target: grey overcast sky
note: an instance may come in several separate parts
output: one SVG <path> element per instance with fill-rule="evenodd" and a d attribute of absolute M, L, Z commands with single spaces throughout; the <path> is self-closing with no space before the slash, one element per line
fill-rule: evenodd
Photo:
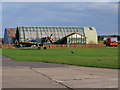
<path fill-rule="evenodd" d="M 118 34 L 118 3 L 116 2 L 3 2 L 2 5 L 2 29 L 4 34 L 4 28 L 15 28 L 18 26 L 71 26 L 90 27 L 95 27 L 97 31 L 98 36 L 99 35 L 108 34 L 106 35 L 114 34 Z M 3 35 L 0 36 L 1 38 Z"/>

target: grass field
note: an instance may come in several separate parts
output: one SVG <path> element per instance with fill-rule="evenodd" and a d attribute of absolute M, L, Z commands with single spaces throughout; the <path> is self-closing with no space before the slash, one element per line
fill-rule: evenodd
<path fill-rule="evenodd" d="M 28 49 L 2 49 L 2 54 L 13 59 L 17 61 L 35 61 L 46 62 L 55 63 L 68 64 L 72 65 L 87 66 L 91 67 L 108 68 L 114 68 L 114 69 L 118 68 L 118 48 L 112 47 L 114 48 L 69 48 L 63 49 L 65 48 L 59 49 L 50 49 L 44 50 Z M 72 55 L 71 51 L 75 52 Z"/>

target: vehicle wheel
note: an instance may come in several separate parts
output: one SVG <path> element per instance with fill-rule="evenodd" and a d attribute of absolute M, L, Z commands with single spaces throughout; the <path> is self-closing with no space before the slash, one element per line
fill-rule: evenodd
<path fill-rule="evenodd" d="M 117 45 L 114 46 L 117 47 Z"/>
<path fill-rule="evenodd" d="M 106 43 L 106 48 L 108 46 Z"/>
<path fill-rule="evenodd" d="M 45 50 L 48 48 L 44 47 Z"/>

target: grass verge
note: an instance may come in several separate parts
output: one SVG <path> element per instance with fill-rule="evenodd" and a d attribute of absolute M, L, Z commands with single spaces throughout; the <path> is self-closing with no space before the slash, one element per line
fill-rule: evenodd
<path fill-rule="evenodd" d="M 2 54 L 13 59 L 17 61 L 30 61 L 45 62 L 54 63 L 67 64 L 71 65 L 86 66 L 91 67 L 106 68 L 110 68 L 117 69 L 118 67 L 118 48 L 63 48 L 59 49 L 49 49 L 45 50 L 41 49 L 43 50 L 29 49 L 2 49 Z"/>

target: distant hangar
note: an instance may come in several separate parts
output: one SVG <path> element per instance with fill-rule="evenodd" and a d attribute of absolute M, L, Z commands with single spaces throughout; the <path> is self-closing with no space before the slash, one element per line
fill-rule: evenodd
<path fill-rule="evenodd" d="M 93 27 L 72 27 L 56 26 L 19 26 L 16 28 L 6 28 L 4 34 L 4 44 L 12 44 L 16 38 L 19 42 L 26 42 L 28 40 L 36 39 L 38 38 L 47 37 L 51 34 L 53 34 L 52 38 L 51 38 L 55 45 L 56 44 L 98 44 L 97 35 L 96 29 Z"/>
<path fill-rule="evenodd" d="M 16 36 L 16 28 L 5 28 L 4 35 L 4 44 L 12 44 Z"/>

